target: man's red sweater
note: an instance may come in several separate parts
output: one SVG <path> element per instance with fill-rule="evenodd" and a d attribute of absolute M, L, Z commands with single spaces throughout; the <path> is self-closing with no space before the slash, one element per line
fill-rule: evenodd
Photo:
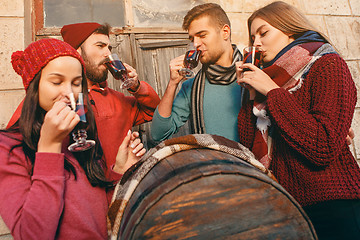
<path fill-rule="evenodd" d="M 141 81 L 140 87 L 137 92 L 132 95 L 134 96 L 126 96 L 122 93 L 106 87 L 101 89 L 98 85 L 93 85 L 89 91 L 89 97 L 94 112 L 98 135 L 104 154 L 108 168 L 110 168 L 115 162 L 118 149 L 129 129 L 135 126 L 152 120 L 152 117 L 155 110 L 160 101 L 159 96 L 148 83 Z"/>

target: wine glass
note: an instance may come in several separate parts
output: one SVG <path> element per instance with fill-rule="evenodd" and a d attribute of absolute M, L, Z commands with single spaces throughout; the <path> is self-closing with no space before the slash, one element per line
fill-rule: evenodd
<path fill-rule="evenodd" d="M 245 47 L 243 51 L 244 57 L 244 63 L 250 63 L 258 67 L 258 68 L 262 68 L 262 62 L 263 54 L 263 50 L 259 47 L 251 46 L 247 46 L 249 47 Z M 250 71 L 250 69 L 246 68 L 244 68 L 243 71 Z"/>
<path fill-rule="evenodd" d="M 262 69 L 262 65 L 263 51 L 260 47 L 250 46 L 243 48 L 243 52 L 244 58 L 243 63 L 250 63 L 256 66 L 261 69 Z M 246 87 L 247 85 L 246 83 L 242 83 L 240 84 L 242 87 Z M 244 68 L 243 71 L 252 71 L 248 68 Z"/>
<path fill-rule="evenodd" d="M 187 79 L 187 78 L 191 78 L 194 77 L 195 73 L 191 70 L 194 69 L 198 64 L 201 53 L 201 50 L 197 50 L 193 43 L 194 42 L 190 42 L 187 47 L 187 50 L 184 59 L 184 68 L 183 68 L 179 70 L 179 74 Z"/>
<path fill-rule="evenodd" d="M 126 68 L 119 58 L 117 54 L 116 55 L 115 53 L 108 56 L 105 61 L 105 64 L 108 69 L 116 80 L 120 80 L 123 81 L 120 87 L 123 89 L 128 89 L 138 85 L 138 81 L 137 80 L 133 78 L 129 78 L 127 74 L 127 70 Z"/>
<path fill-rule="evenodd" d="M 83 93 L 79 93 L 78 97 L 78 101 L 76 105 L 76 109 L 74 109 L 80 117 L 80 121 L 74 129 L 72 133 L 73 138 L 75 142 L 68 147 L 68 150 L 72 152 L 76 152 L 85 151 L 95 146 L 95 141 L 93 140 L 87 140 L 87 133 L 85 129 L 86 129 L 87 124 L 84 106 Z M 73 96 L 72 98 L 70 95 L 70 101 L 75 101 Z M 73 106 L 73 102 L 71 105 Z"/>

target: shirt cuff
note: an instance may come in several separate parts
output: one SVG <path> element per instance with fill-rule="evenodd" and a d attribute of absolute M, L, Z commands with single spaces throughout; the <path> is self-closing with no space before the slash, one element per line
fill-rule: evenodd
<path fill-rule="evenodd" d="M 39 175 L 40 176 L 64 176 L 64 154 L 62 153 L 53 153 L 41 152 L 37 152 L 35 156 L 35 161 L 34 165 L 33 176 Z"/>
<path fill-rule="evenodd" d="M 137 90 L 138 91 L 132 92 L 133 91 L 129 91 L 132 95 L 136 96 L 136 95 L 140 96 L 144 95 L 148 95 L 149 94 L 149 90 L 148 85 L 146 82 L 142 81 L 140 81 L 140 85 Z"/>
<path fill-rule="evenodd" d="M 267 97 L 275 96 L 279 95 L 283 95 L 284 93 L 289 92 L 283 88 L 276 88 L 271 90 L 267 93 Z"/>
<path fill-rule="evenodd" d="M 115 165 L 111 165 L 109 171 L 108 176 L 110 181 L 114 181 L 116 182 L 120 180 L 122 178 L 123 174 L 120 174 L 116 172 L 113 170 L 114 166 Z"/>
<path fill-rule="evenodd" d="M 142 87 L 143 83 L 142 85 L 142 81 L 138 80 L 139 82 L 139 84 L 136 90 L 137 91 L 133 91 L 131 88 L 127 89 L 129 93 L 130 92 L 131 94 L 135 94 L 139 92 Z"/>

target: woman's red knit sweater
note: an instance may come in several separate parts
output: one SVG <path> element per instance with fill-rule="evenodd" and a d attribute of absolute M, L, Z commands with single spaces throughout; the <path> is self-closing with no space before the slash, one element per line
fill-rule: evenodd
<path fill-rule="evenodd" d="M 329 200 L 342 199 L 360 199 L 360 170 L 346 143 L 345 139 L 351 124 L 357 98 L 355 85 L 345 61 L 336 54 L 327 54 L 318 59 L 311 68 L 300 89 L 292 94 L 282 88 L 274 89 L 267 94 L 267 111 L 271 121 L 271 127 L 273 142 L 270 168 L 281 185 L 303 206 L 309 205 Z M 241 143 L 250 149 L 252 148 L 256 123 L 256 118 L 252 112 L 253 100 L 241 108 L 238 118 L 238 126 Z"/>

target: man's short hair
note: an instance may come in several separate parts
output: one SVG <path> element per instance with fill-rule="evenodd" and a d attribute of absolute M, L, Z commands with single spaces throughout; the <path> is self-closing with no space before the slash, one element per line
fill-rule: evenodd
<path fill-rule="evenodd" d="M 191 23 L 195 20 L 201 17 L 208 16 L 210 20 L 214 22 L 218 27 L 219 29 L 223 27 L 226 23 L 230 28 L 230 21 L 227 15 L 220 5 L 213 3 L 207 3 L 200 5 L 196 6 L 189 11 L 184 18 L 183 22 L 182 27 L 184 30 L 188 30 Z"/>
<path fill-rule="evenodd" d="M 107 23 L 105 23 L 103 24 L 94 31 L 94 33 L 102 34 L 105 35 L 109 36 L 110 34 L 111 26 Z"/>

